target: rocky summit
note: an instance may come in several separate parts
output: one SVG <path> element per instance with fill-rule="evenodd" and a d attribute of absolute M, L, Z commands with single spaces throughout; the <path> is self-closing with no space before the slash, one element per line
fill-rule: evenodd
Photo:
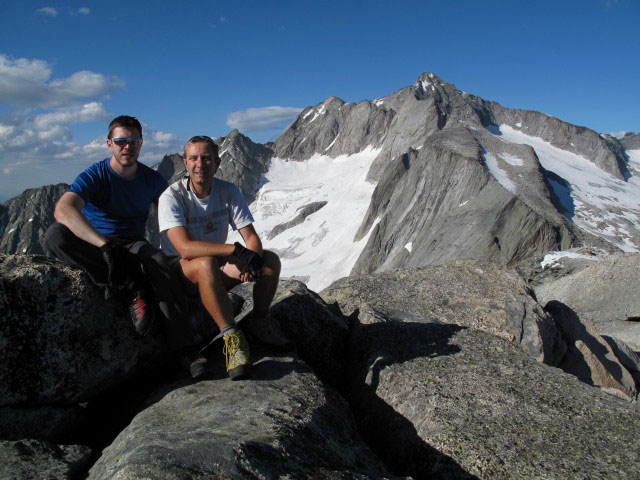
<path fill-rule="evenodd" d="M 464 92 L 431 73 L 424 73 L 413 83 L 381 98 L 353 103 L 332 97 L 303 111 L 272 144 L 258 145 L 236 130 L 216 140 L 223 163 L 217 175 L 238 185 L 249 203 L 265 247 L 280 254 L 284 274 L 270 312 L 294 347 L 285 352 L 252 342 L 252 377 L 232 383 L 225 372 L 221 343 L 215 371 L 196 383 L 185 368 L 196 352 L 219 332 L 197 302 L 192 302 L 180 325 L 158 322 L 146 337 L 138 337 L 119 304 L 108 302 L 83 272 L 48 257 L 42 242 L 57 200 L 69 186 L 62 184 L 31 189 L 0 205 L 0 478 L 95 479 L 398 479 L 640 479 L 638 390 L 640 386 L 640 304 L 637 291 L 640 252 L 640 136 L 631 133 L 619 139 L 536 112 L 508 108 Z M 170 183 L 184 176 L 181 154 L 171 152 L 154 166 Z M 252 308 L 251 284 L 230 292 L 240 326 Z M 147 238 L 157 244 L 157 214 L 152 208 L 147 223 Z"/>
<path fill-rule="evenodd" d="M 254 371 L 249 379 L 232 383 L 225 375 L 221 344 L 219 363 L 210 377 L 195 383 L 178 361 L 179 353 L 160 331 L 142 339 L 108 303 L 82 273 L 40 256 L 1 256 L 0 261 L 0 304 L 3 312 L 0 379 L 3 386 L 0 414 L 4 478 L 126 479 L 295 478 L 441 478 L 445 479 L 580 478 L 636 478 L 640 473 L 640 449 L 635 439 L 640 420 L 636 399 L 638 386 L 612 347 L 601 356 L 602 337 L 564 304 L 539 305 L 525 281 L 514 272 L 494 262 L 460 261 L 434 266 L 349 277 L 316 294 L 299 281 L 283 279 L 271 312 L 296 347 L 290 352 L 277 352 L 264 345 L 252 345 Z M 251 308 L 251 289 L 246 284 L 233 290 L 239 323 Z M 196 348 L 203 341 L 195 334 L 190 344 Z M 193 329 L 203 332 L 208 325 L 191 323 Z"/>

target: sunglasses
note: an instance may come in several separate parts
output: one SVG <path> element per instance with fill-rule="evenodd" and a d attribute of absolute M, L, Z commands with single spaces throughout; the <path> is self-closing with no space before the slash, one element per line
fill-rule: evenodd
<path fill-rule="evenodd" d="M 126 144 L 130 144 L 131 146 L 136 147 L 142 144 L 143 140 L 142 138 L 138 137 L 129 137 L 131 138 L 123 137 L 116 137 L 110 140 L 115 144 L 120 147 L 124 147 Z"/>

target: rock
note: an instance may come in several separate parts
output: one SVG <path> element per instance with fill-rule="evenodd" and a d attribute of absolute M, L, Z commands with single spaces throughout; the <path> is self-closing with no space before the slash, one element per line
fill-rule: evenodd
<path fill-rule="evenodd" d="M 83 478 L 90 461 L 91 451 L 89 447 L 77 445 L 56 445 L 48 442 L 29 439 L 16 441 L 0 441 L 0 478 L 7 480 L 41 479 L 52 480 L 71 480 Z"/>
<path fill-rule="evenodd" d="M 624 341 L 636 351 L 640 351 L 640 291 L 637 286 L 640 282 L 640 254 L 611 255 L 576 273 L 562 278 L 554 282 L 546 283 L 535 288 L 535 293 L 541 304 L 554 300 L 560 301 L 576 312 L 580 319 L 592 322 L 600 334 L 613 336 Z"/>
<path fill-rule="evenodd" d="M 277 319 L 284 334 L 294 343 L 300 358 L 309 364 L 323 380 L 335 386 L 344 373 L 344 365 L 346 358 L 346 342 L 348 330 L 348 326 L 345 319 L 333 312 L 326 304 L 319 295 L 308 289 L 301 281 L 286 279 L 281 279 L 270 311 L 272 316 Z M 252 311 L 253 305 L 251 284 L 243 284 L 231 291 L 244 299 L 243 310 L 236 316 L 239 320 Z"/>
<path fill-rule="evenodd" d="M 272 149 L 264 145 L 255 143 L 237 130 L 234 130 L 224 137 L 220 137 L 215 140 L 219 147 L 219 153 L 222 160 L 220 168 L 216 175 L 221 179 L 232 183 L 238 186 L 248 204 L 252 202 L 256 192 L 263 181 L 263 174 L 267 172 L 267 165 L 273 154 Z"/>
<path fill-rule="evenodd" d="M 0 204 L 0 253 L 11 254 L 29 254 L 50 255 L 44 244 L 44 234 L 53 221 L 53 213 L 56 202 L 69 187 L 67 184 L 62 183 L 54 185 L 47 185 L 42 187 L 28 189 L 19 195 L 7 201 Z"/>
<path fill-rule="evenodd" d="M 123 314 L 120 307 L 105 302 L 102 291 L 93 285 L 82 271 L 65 266 L 58 262 L 40 256 L 0 255 L 0 326 L 0 406 L 30 405 L 69 406 L 91 399 L 101 392 L 159 365 L 167 359 L 170 351 L 162 333 L 158 330 L 144 338 L 138 336 L 130 322 Z M 190 318 L 184 325 L 185 337 L 189 336 Z M 206 324 L 193 329 L 203 333 Z"/>
<path fill-rule="evenodd" d="M 141 412 L 104 452 L 102 456 L 90 471 L 89 479 L 117 478 L 122 480 L 146 478 L 185 479 L 238 478 L 315 478 L 338 479 L 391 478 L 381 463 L 364 444 L 355 429 L 354 423 L 345 401 L 331 388 L 319 382 L 308 367 L 293 357 L 265 357 L 256 363 L 250 380 L 231 382 L 222 371 L 220 380 L 205 381 L 175 389 L 169 387 L 157 393 L 150 401 L 150 406 Z"/>
<path fill-rule="evenodd" d="M 54 443 L 73 443 L 80 428 L 87 420 L 84 409 L 78 406 L 72 407 L 42 406 L 37 407 L 19 406 L 0 407 L 0 439 L 5 440 L 17 440 L 29 438 L 44 440 Z"/>
<path fill-rule="evenodd" d="M 594 325 L 590 322 L 580 318 L 570 309 L 559 301 L 551 301 L 545 306 L 545 310 L 553 315 L 557 325 L 563 336 L 568 347 L 566 354 L 557 366 L 566 372 L 575 375 L 582 381 L 592 385 L 618 390 L 623 393 L 627 400 L 633 400 L 637 393 L 635 382 L 628 371 L 620 362 L 609 345 L 598 333 Z"/>
<path fill-rule="evenodd" d="M 269 240 L 290 228 L 300 224 L 310 215 L 319 210 L 327 204 L 326 200 L 318 202 L 312 202 L 298 209 L 296 216 L 291 220 L 275 226 L 267 235 L 267 239 Z"/>
<path fill-rule="evenodd" d="M 640 390 L 640 355 L 632 350 L 630 346 L 623 341 L 607 335 L 603 335 L 602 337 L 609 345 L 617 358 L 620 362 L 629 372 L 634 379 L 636 384 L 636 388 Z"/>
<path fill-rule="evenodd" d="M 377 309 L 394 310 L 406 312 L 447 323 L 468 327 L 487 332 L 517 344 L 539 361 L 553 365 L 560 361 L 566 347 L 563 343 L 552 319 L 532 297 L 524 281 L 514 272 L 494 263 L 469 260 L 422 268 L 410 268 L 373 275 L 347 277 L 335 282 L 321 292 L 321 297 L 329 304 L 336 303 L 345 316 L 351 316 L 365 303 Z"/>
<path fill-rule="evenodd" d="M 544 255 L 532 257 L 518 264 L 516 268 L 518 272 L 532 288 L 536 289 L 542 284 L 555 281 L 563 277 L 581 271 L 610 254 L 602 249 L 590 247 L 579 247 L 564 251 L 556 252 L 552 251 L 548 252 Z"/>
<path fill-rule="evenodd" d="M 353 329 L 349 344 L 348 382 L 345 391 L 360 430 L 381 458 L 396 475 L 411 475 L 417 479 L 445 479 L 480 478 L 492 479 L 539 478 L 627 479 L 640 477 L 640 445 L 636 440 L 640 419 L 637 407 L 600 392 L 555 368 L 537 362 L 513 344 L 495 336 L 458 325 L 433 323 L 431 319 L 414 317 L 409 321 L 379 312 L 359 316 L 362 323 Z"/>
<path fill-rule="evenodd" d="M 627 132 L 623 138 L 619 140 L 625 150 L 640 150 L 640 134 L 635 134 L 632 132 Z"/>
<path fill-rule="evenodd" d="M 308 159 L 316 152 L 325 152 L 333 157 L 358 152 L 370 145 L 377 146 L 381 144 L 394 116 L 394 112 L 386 108 L 381 108 L 367 101 L 356 103 L 347 103 L 333 96 L 328 98 L 319 105 L 305 109 L 298 117 L 274 142 L 274 157 L 298 160 Z"/>

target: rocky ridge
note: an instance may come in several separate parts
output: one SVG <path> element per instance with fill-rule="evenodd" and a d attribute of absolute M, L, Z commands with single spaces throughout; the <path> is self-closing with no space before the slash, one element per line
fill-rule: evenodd
<path fill-rule="evenodd" d="M 424 266 L 461 258 L 489 260 L 514 266 L 550 251 L 582 247 L 602 249 L 610 253 L 640 249 L 638 226 L 629 219 L 640 214 L 640 205 L 600 205 L 598 198 L 612 198 L 629 179 L 636 180 L 637 168 L 628 155 L 638 147 L 637 135 L 629 134 L 619 140 L 541 113 L 508 108 L 461 91 L 431 73 L 423 73 L 413 84 L 381 98 L 353 103 L 330 97 L 314 107 L 308 107 L 272 144 L 258 145 L 237 131 L 217 139 L 223 161 L 219 176 L 237 184 L 250 202 L 262 186 L 272 157 L 303 162 L 313 157 L 351 155 L 370 147 L 380 150 L 367 176 L 376 186 L 365 216 L 354 220 L 354 243 L 368 236 L 353 264 L 353 273 L 377 272 L 406 265 Z M 600 195 L 576 197 L 583 189 L 552 169 L 534 140 L 543 142 L 557 154 L 573 155 L 597 169 L 603 176 Z M 44 253 L 40 238 L 29 238 L 25 219 L 17 219 L 4 229 L 0 239 L 5 253 L 20 253 L 18 242 L 26 252 Z M 172 182 L 185 173 L 179 154 L 168 155 L 154 167 Z M 295 232 L 304 219 L 314 225 L 317 214 L 297 218 L 281 218 L 278 231 Z M 156 217 L 152 211 L 148 225 L 148 238 L 157 242 Z M 57 196 L 43 191 L 42 210 L 49 210 Z M 12 229 L 15 238 L 5 238 Z M 274 234 L 265 230 L 265 237 Z"/>
<path fill-rule="evenodd" d="M 11 253 L 47 255 L 49 253 L 44 246 L 44 234 L 49 225 L 53 222 L 53 213 L 55 204 L 61 195 L 68 189 L 69 185 L 61 183 L 56 185 L 49 185 L 37 188 L 29 189 L 10 200 L 0 204 L 0 253 Z"/>
<path fill-rule="evenodd" d="M 248 381 L 230 382 L 224 371 L 222 354 L 217 371 L 208 379 L 194 384 L 183 370 L 172 366 L 171 346 L 159 331 L 140 339 L 80 272 L 38 256 L 2 256 L 0 264 L 0 303 L 4 312 L 0 377 L 2 386 L 0 457 L 7 476 L 23 472 L 49 473 L 50 478 L 212 478 L 273 478 L 287 474 L 294 478 L 553 478 L 633 478 L 639 475 L 640 452 L 634 439 L 640 420 L 635 400 L 637 384 L 627 384 L 630 373 L 615 356 L 600 356 L 601 337 L 563 304 L 541 306 L 520 276 L 496 263 L 466 261 L 352 277 L 336 283 L 318 295 L 296 281 L 282 280 L 271 312 L 298 348 L 285 354 L 254 345 L 255 374 Z M 239 320 L 252 308 L 250 284 L 234 290 Z M 25 362 L 34 348 L 40 352 L 40 364 Z M 101 439 L 86 433 L 90 431 L 106 433 Z"/>
<path fill-rule="evenodd" d="M 461 258 L 485 259 L 511 265 L 548 251 L 584 246 L 602 248 L 610 252 L 620 251 L 615 245 L 632 244 L 639 248 L 640 230 L 621 215 L 615 224 L 606 219 L 598 228 L 584 229 L 575 223 L 576 207 L 569 199 L 572 186 L 567 180 L 542 166 L 538 151 L 527 144 L 505 141 L 498 126 L 505 125 L 524 135 L 537 138 L 564 152 L 585 158 L 606 175 L 623 183 L 630 175 L 624 145 L 612 137 L 598 134 L 588 128 L 575 126 L 539 112 L 509 109 L 458 90 L 433 74 L 425 73 L 412 85 L 379 99 L 352 104 L 330 97 L 319 105 L 306 109 L 274 143 L 274 153 L 277 157 L 303 161 L 315 155 L 351 155 L 370 146 L 382 149 L 369 172 L 369 179 L 377 184 L 369 208 L 357 231 L 354 242 L 372 232 L 353 269 L 352 273 L 364 273 L 396 268 L 403 265 L 421 266 Z M 581 208 L 598 212 L 600 207 L 582 202 Z M 618 236 L 606 236 L 606 223 Z M 639 204 L 630 212 L 640 212 Z"/>

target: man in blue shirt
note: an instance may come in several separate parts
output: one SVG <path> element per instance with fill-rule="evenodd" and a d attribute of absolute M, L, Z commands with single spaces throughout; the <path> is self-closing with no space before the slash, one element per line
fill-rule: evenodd
<path fill-rule="evenodd" d="M 144 238 L 146 221 L 151 203 L 157 204 L 160 195 L 168 185 L 165 179 L 157 172 L 137 161 L 143 142 L 141 124 L 135 117 L 119 116 L 110 123 L 106 142 L 112 157 L 92 165 L 77 177 L 70 188 L 56 204 L 54 215 L 56 221 L 47 231 L 45 239 L 47 247 L 63 262 L 84 269 L 94 283 L 105 288 L 105 298 L 115 297 L 125 301 L 136 331 L 143 335 L 147 333 L 153 318 L 153 295 L 158 292 L 160 299 L 159 306 L 166 319 L 179 316 L 181 299 L 175 297 L 175 272 L 167 262 L 167 258 Z M 169 331 L 174 330 L 169 322 Z"/>

